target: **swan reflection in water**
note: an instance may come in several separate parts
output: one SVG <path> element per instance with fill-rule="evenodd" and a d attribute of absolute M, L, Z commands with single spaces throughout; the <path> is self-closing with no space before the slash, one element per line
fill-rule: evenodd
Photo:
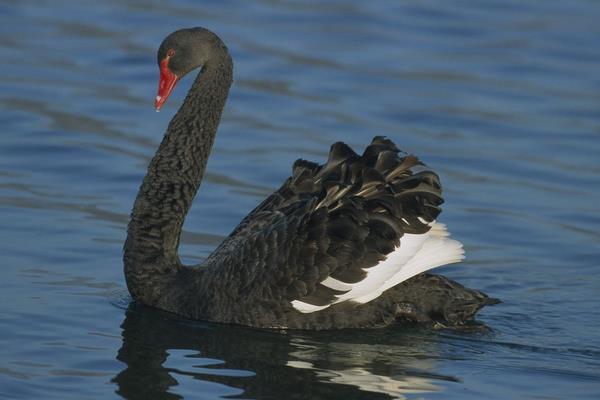
<path fill-rule="evenodd" d="M 442 387 L 433 381 L 457 381 L 452 377 L 430 373 L 434 360 L 440 357 L 434 333 L 415 328 L 405 328 L 377 330 L 308 332 L 294 331 L 282 332 L 252 329 L 230 325 L 221 325 L 187 321 L 160 311 L 137 305 L 129 305 L 122 327 L 122 345 L 116 358 L 127 365 L 113 380 L 117 385 L 116 393 L 127 399 L 161 399 L 237 397 L 249 398 L 348 399 L 377 399 L 404 398 L 404 394 L 440 391 Z"/>

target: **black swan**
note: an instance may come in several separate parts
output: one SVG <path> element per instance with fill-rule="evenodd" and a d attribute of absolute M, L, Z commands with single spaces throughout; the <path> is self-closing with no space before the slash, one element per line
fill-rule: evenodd
<path fill-rule="evenodd" d="M 160 81 L 155 106 L 159 110 L 179 79 L 196 68 L 201 70 L 177 113 L 170 122 L 161 144 L 150 164 L 134 204 L 124 249 L 124 270 L 128 288 L 135 301 L 193 319 L 265 328 L 296 329 L 325 329 L 385 327 L 401 320 L 459 326 L 471 321 L 480 307 L 498 302 L 476 290 L 469 289 L 444 277 L 423 273 L 429 269 L 463 260 L 462 244 L 449 238 L 444 226 L 436 221 L 442 201 L 439 177 L 414 156 L 402 153 L 389 139 L 376 136 L 360 156 L 341 141 L 332 145 L 327 162 L 322 165 L 300 159 L 294 163 L 291 177 L 277 190 L 254 209 L 200 266 L 183 266 L 177 254 L 182 225 L 200 184 L 232 81 L 233 63 L 227 48 L 217 35 L 202 27 L 175 31 L 163 41 L 158 51 Z"/>

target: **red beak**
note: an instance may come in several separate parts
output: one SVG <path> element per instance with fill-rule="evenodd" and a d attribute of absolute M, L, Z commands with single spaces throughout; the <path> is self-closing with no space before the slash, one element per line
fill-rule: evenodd
<path fill-rule="evenodd" d="M 166 101 L 176 84 L 178 80 L 178 76 L 171 71 L 168 66 L 169 61 L 169 57 L 167 57 L 161 61 L 160 66 L 160 77 L 158 89 L 158 93 L 155 100 L 155 105 L 156 111 L 159 111 L 162 106 Z"/>

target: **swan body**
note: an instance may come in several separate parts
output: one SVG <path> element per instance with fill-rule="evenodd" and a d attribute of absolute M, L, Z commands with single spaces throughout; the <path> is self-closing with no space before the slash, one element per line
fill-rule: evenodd
<path fill-rule="evenodd" d="M 439 177 L 414 156 L 401 152 L 391 140 L 376 136 L 360 156 L 342 142 L 332 144 L 327 162 L 322 165 L 304 160 L 294 162 L 291 175 L 282 186 L 254 209 L 200 266 L 183 266 L 176 252 L 182 225 L 202 178 L 233 77 L 233 64 L 227 48 L 215 34 L 201 27 L 175 31 L 162 42 L 158 54 L 161 76 L 155 107 L 160 108 L 179 79 L 196 68 L 202 68 L 183 104 L 170 123 L 164 138 L 149 167 L 135 202 L 124 248 L 124 267 L 128 289 L 136 301 L 194 319 L 270 328 L 326 329 L 388 326 L 402 320 L 460 325 L 472 319 L 480 307 L 497 302 L 478 291 L 466 288 L 446 278 L 423 273 L 433 268 L 462 260 L 464 255 L 461 243 L 450 238 L 444 225 L 436 222 L 442 201 Z"/>

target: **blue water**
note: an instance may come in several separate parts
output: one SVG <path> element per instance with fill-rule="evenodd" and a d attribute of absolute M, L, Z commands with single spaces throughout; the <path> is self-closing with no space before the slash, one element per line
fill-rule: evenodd
<path fill-rule="evenodd" d="M 0 399 L 213 399 L 218 397 L 288 399 L 600 399 L 600 2 L 590 0 L 500 1 L 459 0 L 355 1 L 170 1 L 113 0 L 97 1 L 0 1 L 0 301 Z M 479 316 L 490 332 L 461 333 L 402 326 L 378 331 L 311 332 L 272 332 L 186 321 L 154 310 L 130 306 L 122 274 L 121 250 L 130 209 L 148 162 L 192 80 L 183 80 L 160 114 L 152 108 L 158 78 L 155 51 L 162 38 L 174 29 L 199 25 L 210 27 L 226 41 L 235 59 L 235 80 L 204 182 L 185 227 L 181 251 L 186 262 L 201 261 L 249 210 L 286 178 L 296 157 L 323 162 L 330 144 L 341 139 L 361 151 L 375 134 L 390 136 L 402 149 L 419 155 L 443 177 L 446 201 L 441 219 L 466 246 L 467 260 L 438 272 L 504 300 L 504 304 L 484 309 Z"/>

